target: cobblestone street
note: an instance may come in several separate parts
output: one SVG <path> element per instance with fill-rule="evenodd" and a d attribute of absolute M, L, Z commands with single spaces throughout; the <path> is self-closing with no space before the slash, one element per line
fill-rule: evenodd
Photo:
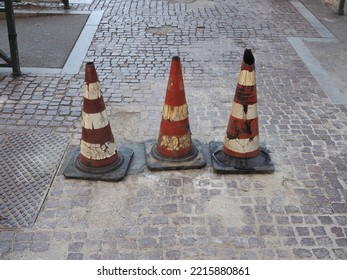
<path fill-rule="evenodd" d="M 336 85 L 339 96 L 329 96 L 311 70 L 298 51 L 299 43 L 333 39 L 339 44 L 342 39 L 324 34 L 305 17 L 309 12 L 300 1 L 273 0 L 94 0 L 90 5 L 71 1 L 69 13 L 103 11 L 102 18 L 77 74 L 23 71 L 23 76 L 15 78 L 0 67 L 0 216 L 0 259 L 287 259 L 347 259 L 347 92 L 340 85 Z M 181 57 L 192 137 L 207 147 L 210 141 L 223 141 L 245 48 L 251 48 L 255 58 L 257 82 L 260 142 L 268 148 L 275 167 L 274 174 L 223 175 L 214 173 L 209 157 L 207 167 L 194 170 L 151 172 L 143 165 L 132 167 L 125 179 L 117 183 L 65 179 L 62 165 L 72 148 L 79 145 L 81 134 L 81 113 L 85 62 L 94 61 L 113 133 L 120 145 L 141 145 L 148 140 L 157 138 L 172 56 Z M 62 3 L 37 5 L 38 9 L 63 12 Z M 135 151 L 134 164 L 144 159 L 142 148 Z M 18 192 L 10 193 L 14 186 L 18 187 Z M 26 210 L 16 211 L 17 204 Z"/>

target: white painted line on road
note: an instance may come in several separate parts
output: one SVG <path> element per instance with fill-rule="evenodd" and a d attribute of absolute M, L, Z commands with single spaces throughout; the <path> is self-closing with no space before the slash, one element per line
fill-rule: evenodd
<path fill-rule="evenodd" d="M 76 43 L 67 60 L 62 70 L 61 69 L 61 74 L 75 74 L 79 73 L 79 71 L 95 34 L 104 12 L 102 11 L 92 11 L 92 12 Z"/>

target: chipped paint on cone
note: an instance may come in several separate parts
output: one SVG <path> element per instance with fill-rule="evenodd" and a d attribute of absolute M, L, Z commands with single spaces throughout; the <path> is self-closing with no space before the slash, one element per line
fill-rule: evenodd
<path fill-rule="evenodd" d="M 259 145 L 258 111 L 257 106 L 256 78 L 253 55 L 249 49 L 246 49 L 241 66 L 241 69 L 232 107 L 230 116 L 224 141 L 223 151 L 230 156 L 241 158 L 249 158 L 257 156 L 260 152 Z"/>
<path fill-rule="evenodd" d="M 156 152 L 161 156 L 175 158 L 181 158 L 186 156 L 192 152 L 193 148 L 188 116 L 188 107 L 186 102 L 182 72 L 181 65 L 179 57 L 173 57 L 171 64 L 169 79 L 162 112 L 162 117 L 158 139 L 156 148 Z"/>
<path fill-rule="evenodd" d="M 229 121 L 226 134 L 229 139 L 233 139 L 237 138 L 240 139 L 253 138 L 259 134 L 258 122 L 258 118 L 247 120 L 240 119 L 236 118 L 231 115 Z"/>
<path fill-rule="evenodd" d="M 181 106 L 172 106 L 165 104 L 164 103 L 163 109 L 162 116 L 164 120 L 175 121 L 180 121 L 188 118 L 188 108 L 187 104 L 185 104 Z"/>
<path fill-rule="evenodd" d="M 95 168 L 104 167 L 112 164 L 118 160 L 117 146 L 114 142 L 114 138 L 112 132 L 107 116 L 107 114 L 103 98 L 100 89 L 100 85 L 95 68 L 94 63 L 87 63 L 84 87 L 84 97 L 82 117 L 82 137 L 80 145 L 80 163 L 86 166 Z"/>
<path fill-rule="evenodd" d="M 249 105 L 242 105 L 238 103 L 234 102 L 232 106 L 231 113 L 232 116 L 239 119 L 248 120 L 257 118 L 258 116 L 257 104 Z"/>
<path fill-rule="evenodd" d="M 255 71 L 241 70 L 240 73 L 238 81 L 238 84 L 244 86 L 254 86 L 256 83 L 256 76 Z"/>
<path fill-rule="evenodd" d="M 231 156 L 233 152 L 241 154 L 244 154 L 256 152 L 259 148 L 259 136 L 257 136 L 253 138 L 240 139 L 236 138 L 234 139 L 230 139 L 226 136 L 225 135 L 224 143 L 224 147 L 231 151 L 227 153 Z"/>
<path fill-rule="evenodd" d="M 81 140 L 81 149 L 80 153 L 85 157 L 89 159 L 98 160 L 102 160 L 110 157 L 116 154 L 117 150 L 117 148 L 116 144 L 112 142 L 108 142 L 101 144 L 92 144 L 88 143 L 83 140 Z"/>
<path fill-rule="evenodd" d="M 168 86 L 169 90 L 174 87 L 178 87 L 176 88 L 180 91 L 184 91 L 184 84 L 181 78 L 182 77 L 182 73 L 180 72 L 174 72 L 173 75 L 177 76 L 175 77 L 169 77 Z"/>
<path fill-rule="evenodd" d="M 274 170 L 271 159 L 266 150 L 259 145 L 259 131 L 258 122 L 257 95 L 255 71 L 255 59 L 250 49 L 245 49 L 243 59 L 241 65 L 241 70 L 237 86 L 236 87 L 233 103 L 230 114 L 223 145 L 221 147 L 220 142 L 210 142 L 209 146 L 210 148 L 213 170 L 218 173 L 240 174 L 257 173 L 272 173 Z"/>
<path fill-rule="evenodd" d="M 98 129 L 106 127 L 109 123 L 107 116 L 106 110 L 103 111 L 98 113 L 90 114 L 83 112 L 82 113 L 82 126 L 87 129 Z"/>
<path fill-rule="evenodd" d="M 192 141 L 190 135 L 189 133 L 189 135 L 185 135 L 181 137 L 171 136 L 163 135 L 159 144 L 160 147 L 165 147 L 166 150 L 171 151 L 177 151 L 181 150 L 186 149 L 192 146 Z"/>
<path fill-rule="evenodd" d="M 99 82 L 87 84 L 85 81 L 84 86 L 84 98 L 91 100 L 95 100 L 96 99 L 101 98 L 101 95 Z"/>

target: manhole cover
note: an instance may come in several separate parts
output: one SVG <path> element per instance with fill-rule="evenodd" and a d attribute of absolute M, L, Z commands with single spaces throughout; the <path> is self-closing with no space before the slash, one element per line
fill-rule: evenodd
<path fill-rule="evenodd" d="M 0 138 L 4 139 L 0 144 L 0 228 L 14 228 L 25 227 L 33 225 L 50 186 L 68 142 L 68 136 L 61 134 L 36 134 L 17 133 L 13 134 L 3 134 Z"/>

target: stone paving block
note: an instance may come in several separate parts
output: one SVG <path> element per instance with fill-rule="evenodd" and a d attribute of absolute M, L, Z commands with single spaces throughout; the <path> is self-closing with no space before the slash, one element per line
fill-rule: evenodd
<path fill-rule="evenodd" d="M 181 252 L 178 250 L 171 250 L 167 252 L 166 253 L 166 259 L 171 260 L 177 260 L 181 259 Z"/>
<path fill-rule="evenodd" d="M 308 259 L 312 257 L 312 254 L 310 250 L 304 249 L 298 248 L 300 249 L 293 249 L 293 252 L 296 257 L 300 259 L 305 259 L 309 258 Z"/>
<path fill-rule="evenodd" d="M 31 249 L 32 252 L 44 252 L 48 251 L 50 244 L 46 242 L 47 243 L 42 242 L 38 243 L 39 242 L 36 242 L 32 244 Z"/>
<path fill-rule="evenodd" d="M 342 247 L 346 247 L 347 245 L 347 238 L 339 238 L 335 240 L 337 245 L 337 246 Z"/>
<path fill-rule="evenodd" d="M 331 259 L 330 252 L 325 248 L 318 248 L 316 249 L 312 249 L 314 255 L 319 259 Z"/>
<path fill-rule="evenodd" d="M 68 250 L 73 252 L 77 252 L 81 251 L 82 247 L 83 249 L 84 243 L 85 242 L 72 242 L 74 243 L 70 243 L 68 247 Z"/>
<path fill-rule="evenodd" d="M 0 254 L 2 255 L 7 253 L 10 252 L 11 246 L 12 245 L 10 241 L 1 241 L 0 244 Z"/>
<path fill-rule="evenodd" d="M 321 236 L 316 238 L 316 243 L 321 246 L 331 246 L 333 243 L 330 237 L 326 236 Z"/>
<path fill-rule="evenodd" d="M 29 242 L 15 242 L 13 245 L 13 251 L 16 252 L 20 252 L 30 249 L 31 245 L 31 243 Z"/>
<path fill-rule="evenodd" d="M 69 253 L 66 259 L 69 260 L 82 260 L 84 255 L 80 253 Z"/>
<path fill-rule="evenodd" d="M 347 251 L 344 249 L 343 249 L 337 248 L 339 249 L 334 249 L 332 250 L 335 256 L 339 259 L 346 259 L 347 255 Z"/>

